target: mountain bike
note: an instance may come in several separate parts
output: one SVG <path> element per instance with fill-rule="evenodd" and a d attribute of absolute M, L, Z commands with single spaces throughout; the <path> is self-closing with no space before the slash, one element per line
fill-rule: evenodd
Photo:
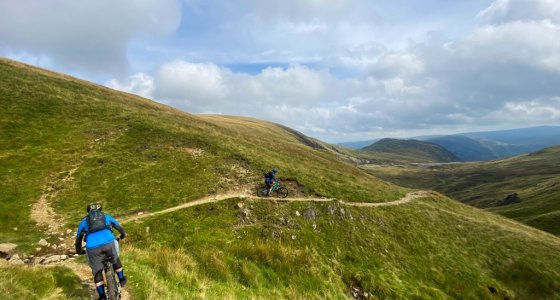
<path fill-rule="evenodd" d="M 282 198 L 286 198 L 288 195 L 288 189 L 282 186 L 281 185 L 279 181 L 276 181 L 273 185 L 271 189 L 270 194 L 271 195 L 276 192 L 277 197 Z M 257 195 L 260 197 L 267 197 L 267 192 L 268 188 L 266 186 L 262 187 L 263 186 L 259 187 L 257 191 Z"/>
<path fill-rule="evenodd" d="M 108 299 L 113 300 L 121 300 L 121 287 L 116 274 L 114 270 L 112 262 L 113 258 L 112 256 L 106 256 L 103 260 L 103 265 L 104 267 L 103 271 L 105 276 L 106 288 L 106 294 Z"/>

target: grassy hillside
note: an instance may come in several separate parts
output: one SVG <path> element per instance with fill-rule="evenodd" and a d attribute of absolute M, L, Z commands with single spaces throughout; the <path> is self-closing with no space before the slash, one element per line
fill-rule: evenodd
<path fill-rule="evenodd" d="M 386 138 L 378 141 L 373 144 L 362 149 L 364 151 L 376 153 L 383 153 L 393 155 L 396 161 L 405 161 L 421 163 L 432 162 L 451 162 L 460 160 L 455 155 L 439 145 L 427 142 L 412 140 L 408 140 L 390 139 Z"/>
<path fill-rule="evenodd" d="M 487 208 L 493 211 L 556 234 L 560 234 L 560 183 L 558 179 L 560 175 L 560 147 L 551 147 L 532 154 L 501 160 L 489 162 L 417 167 L 406 166 L 398 167 L 381 167 L 377 166 L 369 168 L 370 172 L 386 180 L 408 187 L 434 189 L 463 202 L 482 208 Z M 507 196 L 516 192 L 521 202 L 508 205 L 500 205 Z"/>
<path fill-rule="evenodd" d="M 429 197 L 404 205 L 379 208 L 362 208 L 343 206 L 337 203 L 292 203 L 234 199 L 175 212 L 164 218 L 150 218 L 127 225 L 132 237 L 123 247 L 124 258 L 129 262 L 131 278 L 140 284 L 133 291 L 134 296 L 143 299 L 209 298 L 258 299 L 346 299 L 352 288 L 375 299 L 558 299 L 560 286 L 560 240 L 537 230 L 517 224 L 502 217 L 483 212 L 432 193 Z"/>
<path fill-rule="evenodd" d="M 231 194 L 230 200 L 196 206 L 129 222 L 122 221 L 130 236 L 122 243 L 122 258 L 130 278 L 127 290 L 136 299 L 230 299 L 243 298 L 340 299 L 366 296 L 373 299 L 432 299 L 461 298 L 480 299 L 507 298 L 557 299 L 560 288 L 560 238 L 433 194 L 401 205 L 378 207 L 353 207 L 334 200 L 327 202 L 300 201 L 296 202 L 239 198 L 235 195 L 252 193 L 262 180 L 262 173 L 277 165 L 280 169 L 279 177 L 300 197 L 334 198 L 348 202 L 389 202 L 402 198 L 409 190 L 383 181 L 344 161 L 335 153 L 340 150 L 279 125 L 248 118 L 221 116 L 193 116 L 142 98 L 8 60 L 0 59 L 0 165 L 0 242 L 17 243 L 19 253 L 48 253 L 55 250 L 38 245 L 40 237 L 56 244 L 63 236 L 51 233 L 73 229 L 84 215 L 84 205 L 93 199 L 103 201 L 106 211 L 121 220 L 186 203 L 206 195 Z M 51 268 L 7 264 L 2 262 L 0 269 L 0 290 L 11 299 L 44 298 L 63 299 L 84 297 L 87 293 L 67 267 Z M 46 218 L 57 221 L 61 228 L 42 225 Z"/>
<path fill-rule="evenodd" d="M 226 122 L 220 124 L 204 121 L 210 118 L 193 116 L 141 98 L 7 60 L 0 60 L 0 101 L 3 108 L 0 112 L 0 185 L 1 203 L 7 207 L 0 211 L 0 239 L 17 243 L 38 241 L 40 237 L 29 218 L 31 206 L 44 194 L 54 204 L 55 210 L 69 220 L 75 220 L 83 214 L 85 205 L 92 199 L 103 200 L 124 215 L 140 210 L 153 210 L 175 205 L 207 194 L 247 189 L 252 191 L 262 180 L 262 173 L 277 165 L 280 169 L 279 177 L 299 182 L 305 194 L 351 199 L 355 201 L 388 201 L 403 196 L 406 190 L 383 182 L 339 160 L 329 150 L 315 149 L 301 142 L 301 137 L 273 123 L 238 118 L 239 128 L 233 128 Z"/>

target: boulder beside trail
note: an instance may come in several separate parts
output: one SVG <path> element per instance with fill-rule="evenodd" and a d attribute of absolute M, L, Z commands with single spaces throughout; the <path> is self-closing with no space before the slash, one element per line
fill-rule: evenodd
<path fill-rule="evenodd" d="M 14 250 L 17 246 L 17 244 L 9 243 L 1 243 L 0 246 L 0 258 L 3 258 L 8 259 L 11 257 Z"/>

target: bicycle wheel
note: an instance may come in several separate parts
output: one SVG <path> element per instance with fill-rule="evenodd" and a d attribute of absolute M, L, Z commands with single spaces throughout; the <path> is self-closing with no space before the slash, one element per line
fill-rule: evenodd
<path fill-rule="evenodd" d="M 266 187 L 259 187 L 257 190 L 257 196 L 261 197 L 265 197 L 267 196 L 266 194 L 267 190 Z"/>
<path fill-rule="evenodd" d="M 282 198 L 286 198 L 288 196 L 288 192 L 287 188 L 283 187 L 281 187 L 276 190 L 278 197 Z"/>
<path fill-rule="evenodd" d="M 120 295 L 118 286 L 117 282 L 115 278 L 115 275 L 112 264 L 108 264 L 105 269 L 106 282 L 107 286 L 107 293 L 108 299 L 113 300 L 118 300 L 120 299 Z"/>

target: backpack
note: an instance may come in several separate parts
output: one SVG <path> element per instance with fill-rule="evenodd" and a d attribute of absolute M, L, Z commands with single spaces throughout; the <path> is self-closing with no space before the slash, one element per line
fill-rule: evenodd
<path fill-rule="evenodd" d="M 88 227 L 88 234 L 90 234 L 108 228 L 106 225 L 106 220 L 105 215 L 101 210 L 97 209 L 91 209 L 86 218 Z"/>
<path fill-rule="evenodd" d="M 274 178 L 274 175 L 272 171 L 271 172 L 265 173 L 265 179 L 270 180 Z"/>

